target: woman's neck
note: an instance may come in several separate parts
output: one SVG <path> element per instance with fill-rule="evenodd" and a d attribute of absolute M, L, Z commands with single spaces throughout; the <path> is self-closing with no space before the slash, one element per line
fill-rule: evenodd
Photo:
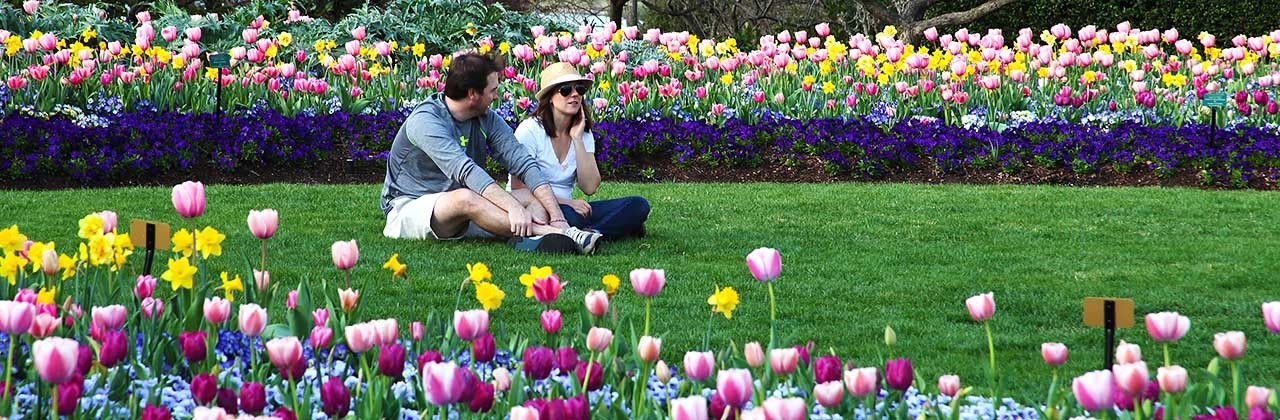
<path fill-rule="evenodd" d="M 555 128 L 556 137 L 560 137 L 563 134 L 567 134 L 569 130 L 569 125 L 572 119 L 570 115 L 553 110 L 552 113 L 552 118 Z"/>

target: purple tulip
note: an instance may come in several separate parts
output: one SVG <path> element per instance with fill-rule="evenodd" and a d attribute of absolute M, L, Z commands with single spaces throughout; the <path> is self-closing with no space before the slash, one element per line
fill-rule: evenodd
<path fill-rule="evenodd" d="M 144 409 L 141 415 L 141 420 L 171 420 L 171 415 L 167 409 L 159 406 L 149 405 L 144 408 Z"/>
<path fill-rule="evenodd" d="M 218 391 L 217 382 L 217 378 L 213 375 L 207 373 L 204 373 L 193 376 L 190 387 L 192 396 L 199 405 L 206 405 L 212 402 L 217 396 Z"/>
<path fill-rule="evenodd" d="M 577 396 L 564 400 L 564 412 L 566 420 L 589 420 L 590 418 L 589 405 L 584 394 Z"/>
<path fill-rule="evenodd" d="M 563 372 L 567 372 L 574 371 L 580 362 L 579 356 L 574 348 L 570 346 L 566 346 L 559 348 L 556 352 L 556 366 Z"/>
<path fill-rule="evenodd" d="M 344 383 L 339 377 L 330 377 L 321 387 L 321 397 L 323 405 L 323 410 L 329 417 L 345 416 L 349 411 L 351 395 Z"/>
<path fill-rule="evenodd" d="M 442 357 L 437 351 L 428 350 L 421 353 L 416 359 L 419 369 L 423 366 L 429 363 L 433 362 L 438 363 L 442 361 Z"/>
<path fill-rule="evenodd" d="M 92 367 L 94 354 L 93 353 L 93 349 L 87 345 L 81 345 L 78 350 L 76 373 L 77 373 L 81 376 L 87 375 Z"/>
<path fill-rule="evenodd" d="M 719 419 L 723 418 L 738 418 L 741 410 L 737 407 L 732 406 L 726 403 L 719 393 L 717 393 L 712 396 L 710 403 L 710 412 L 713 418 Z M 729 410 L 727 417 L 725 415 L 725 410 Z"/>
<path fill-rule="evenodd" d="M 809 346 L 813 345 L 811 340 L 808 345 L 804 346 L 798 345 L 793 347 L 797 350 L 800 361 L 807 365 L 811 363 L 811 358 L 809 352 Z"/>
<path fill-rule="evenodd" d="M 1238 416 L 1233 407 L 1229 406 L 1222 406 L 1218 407 L 1215 407 L 1212 414 L 1206 414 L 1193 417 L 1193 420 L 1237 420 Z"/>
<path fill-rule="evenodd" d="M 109 368 L 114 366 L 118 363 L 126 358 L 129 345 L 124 332 L 119 330 L 111 330 L 104 333 L 103 339 L 99 354 L 99 363 L 103 366 Z"/>
<path fill-rule="evenodd" d="M 522 361 L 525 374 L 530 378 L 534 380 L 538 380 L 545 379 L 549 376 L 554 364 L 554 358 L 553 353 L 549 348 L 543 347 L 529 347 L 524 350 Z"/>
<path fill-rule="evenodd" d="M 220 388 L 217 393 L 217 406 L 230 413 L 235 413 L 239 412 L 238 401 L 238 397 L 235 391 L 229 388 Z"/>
<path fill-rule="evenodd" d="M 1275 414 L 1267 410 L 1263 407 L 1254 407 L 1249 410 L 1248 420 L 1275 420 Z"/>
<path fill-rule="evenodd" d="M 486 332 L 472 341 L 472 357 L 475 362 L 484 363 L 491 362 L 495 356 L 496 348 L 494 338 L 491 333 Z"/>
<path fill-rule="evenodd" d="M 194 332 L 183 332 L 179 334 L 179 343 L 183 353 L 189 364 L 194 364 L 202 362 L 207 358 L 207 345 L 206 347 L 207 332 L 203 331 L 196 331 Z"/>
<path fill-rule="evenodd" d="M 482 382 L 479 379 L 471 370 L 464 367 L 458 368 L 458 374 L 461 378 L 460 382 L 463 384 L 461 392 L 459 394 L 457 402 L 470 402 L 475 396 L 477 389 L 476 385 Z"/>
<path fill-rule="evenodd" d="M 495 390 L 492 384 L 481 382 L 475 388 L 475 394 L 468 403 L 468 409 L 474 413 L 487 413 L 491 409 L 494 402 L 494 394 Z"/>
<path fill-rule="evenodd" d="M 272 414 L 272 416 L 279 418 L 282 420 L 297 420 L 296 414 L 292 411 L 285 407 L 278 407 Z"/>
<path fill-rule="evenodd" d="M 263 384 L 255 382 L 248 382 L 243 385 L 240 391 L 240 401 L 241 409 L 247 413 L 257 415 L 262 413 L 266 405 L 266 398 L 265 387 Z"/>
<path fill-rule="evenodd" d="M 280 370 L 281 377 L 286 380 L 292 379 L 297 380 L 301 380 L 306 370 L 307 364 L 305 358 L 300 358 L 289 367 Z"/>
<path fill-rule="evenodd" d="M 379 352 L 378 367 L 379 372 L 389 377 L 397 379 L 401 378 L 404 370 L 405 354 L 405 348 L 397 343 L 390 345 L 383 345 Z"/>
<path fill-rule="evenodd" d="M 77 406 L 83 390 L 82 380 L 73 380 L 71 381 L 57 385 L 58 399 L 58 404 L 57 408 L 58 414 L 69 416 L 75 413 Z"/>
<path fill-rule="evenodd" d="M 814 372 L 815 383 L 820 384 L 832 381 L 841 381 L 842 373 L 841 361 L 837 356 L 831 355 L 823 356 L 817 359 L 813 366 Z"/>
<path fill-rule="evenodd" d="M 889 387 L 901 391 L 905 391 L 910 387 L 913 380 L 914 374 L 910 360 L 905 358 L 898 359 L 887 361 L 885 369 L 886 382 Z"/>
<path fill-rule="evenodd" d="M 603 371 L 599 363 L 595 362 L 590 362 L 590 378 L 586 378 L 588 363 L 579 363 L 575 372 L 575 373 L 579 383 L 585 380 L 590 380 L 586 385 L 587 391 L 594 391 L 600 389 L 603 383 Z"/>
<path fill-rule="evenodd" d="M 1116 407 L 1124 411 L 1130 411 L 1134 410 L 1134 398 L 1126 393 L 1120 386 L 1113 387 L 1113 399 Z M 1151 380 L 1147 382 L 1144 392 L 1138 397 L 1140 401 L 1158 401 L 1160 389 L 1158 381 Z"/>

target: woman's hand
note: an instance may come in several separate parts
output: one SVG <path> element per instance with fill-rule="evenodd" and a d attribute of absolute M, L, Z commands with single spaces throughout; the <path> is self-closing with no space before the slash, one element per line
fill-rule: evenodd
<path fill-rule="evenodd" d="M 591 210 L 591 205 L 587 201 L 574 199 L 569 199 L 565 204 L 569 205 L 574 211 L 580 215 L 585 218 L 589 217 Z"/>
<path fill-rule="evenodd" d="M 570 136 L 572 141 L 576 141 L 581 140 L 585 129 L 585 122 L 586 120 L 584 111 L 580 111 L 577 117 L 579 118 L 578 122 L 571 127 L 569 131 Z M 586 106 L 584 103 L 582 106 Z"/>

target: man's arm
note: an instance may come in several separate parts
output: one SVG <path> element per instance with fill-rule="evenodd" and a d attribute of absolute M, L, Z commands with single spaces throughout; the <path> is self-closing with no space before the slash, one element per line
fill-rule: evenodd
<path fill-rule="evenodd" d="M 532 235 L 532 220 L 530 216 L 523 206 L 509 193 L 504 190 L 495 183 L 491 183 L 482 191 L 481 195 L 486 199 L 493 203 L 507 212 L 513 235 L 522 237 Z"/>
<path fill-rule="evenodd" d="M 516 190 L 519 186 L 530 187 L 534 198 L 546 209 L 551 226 L 564 228 L 568 226 L 566 221 L 548 181 L 543 174 L 537 160 L 531 155 L 526 147 L 517 140 L 511 128 L 504 123 L 498 118 L 490 116 L 488 132 L 492 134 L 491 145 L 496 156 L 509 170 L 514 179 L 520 180 L 521 184 L 513 184 L 511 189 Z"/>
<path fill-rule="evenodd" d="M 495 182 L 489 174 L 466 154 L 458 139 L 453 137 L 452 125 L 429 113 L 414 113 L 406 122 L 407 138 L 415 146 L 422 150 L 431 159 L 447 178 L 459 183 L 474 191 L 482 193 Z"/>

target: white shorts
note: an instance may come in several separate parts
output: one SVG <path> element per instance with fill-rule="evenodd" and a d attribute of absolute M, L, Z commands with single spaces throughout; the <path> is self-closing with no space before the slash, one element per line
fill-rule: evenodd
<path fill-rule="evenodd" d="M 466 228 L 460 233 L 450 237 L 441 237 L 432 229 L 431 220 L 436 202 L 447 193 L 442 192 L 423 196 L 417 198 L 401 197 L 394 199 L 391 203 L 392 208 L 387 215 L 387 220 L 383 232 L 385 237 L 401 239 L 419 239 L 452 240 L 467 238 L 494 238 L 494 235 L 480 228 L 476 223 L 468 221 Z"/>

